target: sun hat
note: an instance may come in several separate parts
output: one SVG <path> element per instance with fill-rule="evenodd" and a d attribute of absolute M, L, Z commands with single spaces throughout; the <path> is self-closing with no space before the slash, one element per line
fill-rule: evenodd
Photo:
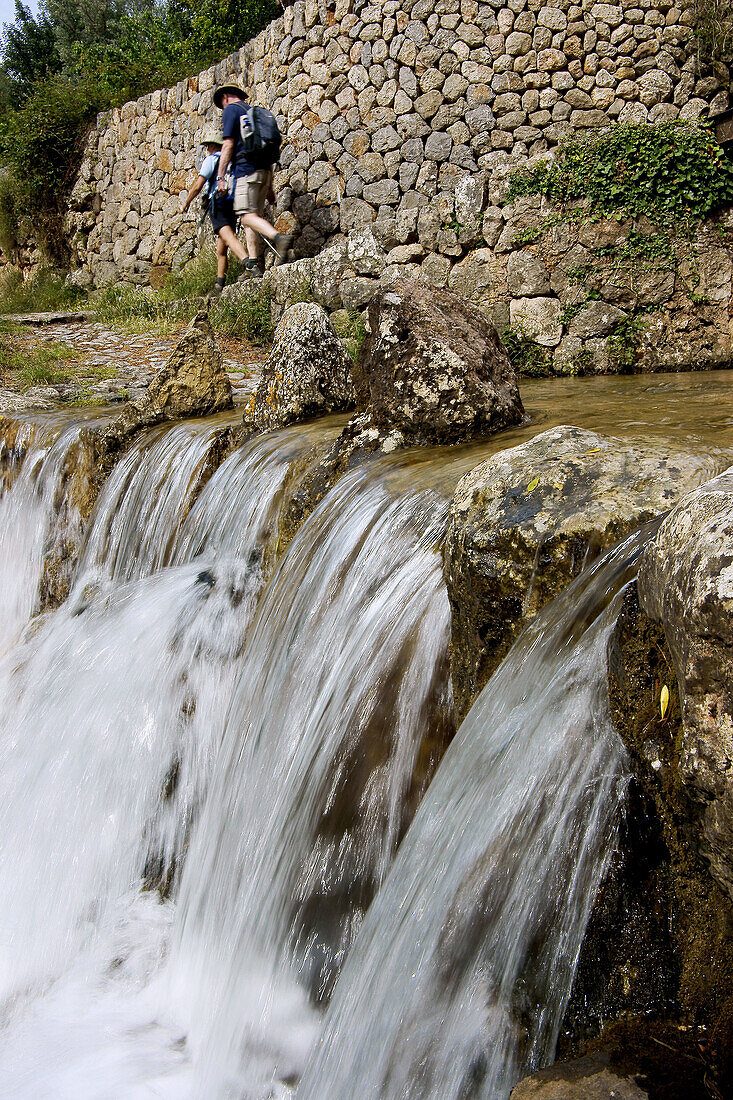
<path fill-rule="evenodd" d="M 220 110 L 222 107 L 222 98 L 225 93 L 231 93 L 237 95 L 242 99 L 246 99 L 246 94 L 242 88 L 235 84 L 231 83 L 227 83 L 216 88 L 213 94 L 213 102 Z"/>
<path fill-rule="evenodd" d="M 220 130 L 215 127 L 209 127 L 203 131 L 200 140 L 202 145 L 215 144 L 222 146 L 223 142 L 223 137 Z"/>

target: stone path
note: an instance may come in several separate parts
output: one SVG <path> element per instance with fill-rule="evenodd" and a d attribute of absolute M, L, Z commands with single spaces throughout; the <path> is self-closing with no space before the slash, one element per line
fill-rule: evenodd
<path fill-rule="evenodd" d="M 78 401 L 103 404 L 132 400 L 142 395 L 153 376 L 165 363 L 178 339 L 178 335 L 130 334 L 96 322 L 88 315 L 36 315 L 3 318 L 23 326 L 23 331 L 12 338 L 17 349 L 22 349 L 24 344 L 37 346 L 63 344 L 75 349 L 76 357 L 63 363 L 70 373 L 70 379 L 57 384 L 35 386 L 22 392 L 0 389 L 0 408 L 8 411 L 26 408 L 51 408 L 60 404 Z M 267 356 L 267 349 L 254 349 L 236 340 L 224 338 L 220 342 L 224 356 L 224 364 L 231 382 L 235 403 L 245 402 L 256 387 L 262 363 Z"/>

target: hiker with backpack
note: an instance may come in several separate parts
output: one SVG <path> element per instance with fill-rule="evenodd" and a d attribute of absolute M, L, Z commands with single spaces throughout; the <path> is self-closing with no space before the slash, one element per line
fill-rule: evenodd
<path fill-rule="evenodd" d="M 228 195 L 220 195 L 217 184 L 217 178 L 223 139 L 216 129 L 208 128 L 202 136 L 202 143 L 207 151 L 207 155 L 201 165 L 197 179 L 188 194 L 182 206 L 182 212 L 186 212 L 195 198 L 206 188 L 204 199 L 204 209 L 201 219 L 201 224 L 208 214 L 216 236 L 217 266 L 217 278 L 213 288 L 209 293 L 213 296 L 220 294 L 225 284 L 228 265 L 228 253 L 230 249 L 241 262 L 243 272 L 247 271 L 248 252 L 236 235 L 236 217 L 232 200 Z"/>
<path fill-rule="evenodd" d="M 266 109 L 248 105 L 243 89 L 234 84 L 223 84 L 214 91 L 213 103 L 222 110 L 222 130 L 224 139 L 217 174 L 217 183 L 220 195 L 228 193 L 226 173 L 230 165 L 234 181 L 233 201 L 234 211 L 244 227 L 249 257 L 247 267 L 251 276 L 261 275 L 258 236 L 262 238 L 275 254 L 278 263 L 283 261 L 292 244 L 292 236 L 280 234 L 263 216 L 265 203 L 272 190 L 272 167 L 279 159 L 281 136 L 274 116 Z"/>

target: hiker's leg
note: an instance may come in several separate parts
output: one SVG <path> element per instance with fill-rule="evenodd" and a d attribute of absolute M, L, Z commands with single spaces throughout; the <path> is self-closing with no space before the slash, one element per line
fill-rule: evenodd
<path fill-rule="evenodd" d="M 221 230 L 217 235 L 216 251 L 217 249 L 217 276 L 218 280 L 225 280 L 228 264 L 228 249 Z"/>
<path fill-rule="evenodd" d="M 253 233 L 258 233 L 272 242 L 278 234 L 275 228 L 261 216 L 253 212 L 244 212 L 241 216 L 241 221 L 245 228 Z"/>
<path fill-rule="evenodd" d="M 222 227 L 219 231 L 219 240 L 223 242 L 225 248 L 230 249 L 241 262 L 247 259 L 247 251 L 231 227 L 227 225 Z"/>
<path fill-rule="evenodd" d="M 256 260 L 259 258 L 260 248 L 260 239 L 254 230 L 245 225 L 244 227 L 244 231 L 248 255 L 251 260 Z"/>

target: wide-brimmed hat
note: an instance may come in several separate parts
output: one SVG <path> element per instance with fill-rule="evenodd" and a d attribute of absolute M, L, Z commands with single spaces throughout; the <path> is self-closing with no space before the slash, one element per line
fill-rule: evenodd
<path fill-rule="evenodd" d="M 225 93 L 235 94 L 243 100 L 246 99 L 246 94 L 242 88 L 235 84 L 231 83 L 227 83 L 216 88 L 213 94 L 213 102 L 220 110 L 222 107 L 222 98 Z"/>
<path fill-rule="evenodd" d="M 223 143 L 223 137 L 220 131 L 214 127 L 209 127 L 203 131 L 200 140 L 203 145 L 216 144 L 221 147 Z"/>

